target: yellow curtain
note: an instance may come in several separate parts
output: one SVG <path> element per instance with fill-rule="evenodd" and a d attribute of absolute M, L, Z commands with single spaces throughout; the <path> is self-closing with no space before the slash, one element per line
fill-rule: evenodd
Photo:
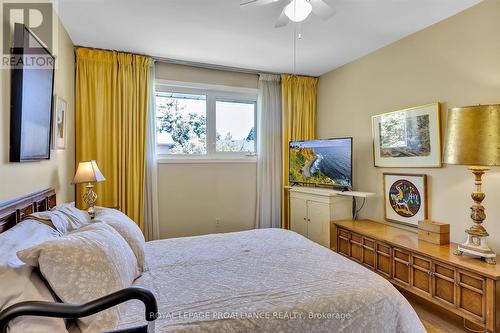
<path fill-rule="evenodd" d="M 76 53 L 76 162 L 95 159 L 106 180 L 96 185 L 98 196 L 97 205 L 118 208 L 136 222 L 144 230 L 144 192 L 146 128 L 149 98 L 148 93 L 150 82 L 149 76 L 152 60 L 148 57 L 111 51 L 77 48 Z M 78 186 L 76 199 L 79 207 L 83 207 L 82 200 L 84 186 Z"/>
<path fill-rule="evenodd" d="M 283 134 L 283 182 L 284 186 L 289 186 L 289 176 L 288 172 L 289 166 L 289 141 L 314 139 L 316 134 L 316 119 L 317 97 L 317 90 L 318 78 L 310 77 L 287 75 L 282 75 L 282 107 L 283 111 L 282 118 L 283 126 L 282 130 Z M 289 190 L 284 187 L 282 207 L 282 228 L 289 229 Z"/>

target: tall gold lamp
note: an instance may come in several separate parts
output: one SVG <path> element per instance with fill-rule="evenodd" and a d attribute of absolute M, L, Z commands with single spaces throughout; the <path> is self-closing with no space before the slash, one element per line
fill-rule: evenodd
<path fill-rule="evenodd" d="M 95 212 L 94 205 L 97 198 L 97 194 L 93 191 L 94 183 L 104 181 L 105 179 L 98 167 L 95 159 L 90 161 L 86 161 L 80 162 L 78 166 L 77 171 L 74 177 L 73 184 L 87 183 L 86 187 L 86 191 L 83 197 L 84 202 L 86 203 L 88 208 L 88 212 L 91 218 L 95 217 Z"/>
<path fill-rule="evenodd" d="M 491 264 L 496 264 L 496 254 L 487 246 L 486 239 L 489 235 L 482 224 L 486 217 L 483 202 L 485 196 L 481 188 L 483 174 L 490 169 L 486 167 L 500 165 L 500 104 L 498 105 L 484 105 L 456 108 L 448 110 L 443 163 L 450 164 L 468 165 L 474 175 L 476 189 L 471 195 L 474 202 L 471 208 L 471 218 L 474 224 L 466 230 L 467 236 L 465 243 L 459 245 L 456 254 L 460 255 L 466 253 L 481 257 Z"/>

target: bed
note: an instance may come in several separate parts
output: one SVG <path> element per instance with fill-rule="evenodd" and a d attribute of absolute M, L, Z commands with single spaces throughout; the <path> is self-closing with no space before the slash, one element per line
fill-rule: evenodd
<path fill-rule="evenodd" d="M 153 293 L 158 303 L 155 325 L 155 332 L 389 332 L 426 332 L 415 312 L 407 301 L 387 280 L 363 267 L 293 232 L 279 229 L 262 229 L 240 232 L 161 240 L 145 243 L 146 270 L 133 282 L 133 286 L 146 288 Z M 137 301 L 128 301 L 118 305 L 119 318 L 116 330 L 144 325 L 144 305 Z M 75 326 L 70 332 L 79 332 Z"/>

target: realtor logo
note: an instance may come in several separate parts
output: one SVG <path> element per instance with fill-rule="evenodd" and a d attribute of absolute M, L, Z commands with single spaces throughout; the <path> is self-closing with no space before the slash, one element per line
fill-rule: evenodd
<path fill-rule="evenodd" d="M 17 1 L 7 0 L 1 0 L 2 16 L 1 32 L 2 40 L 2 57 L 1 68 L 15 68 L 20 65 L 27 67 L 44 68 L 51 67 L 55 64 L 45 64 L 49 60 L 47 54 L 53 54 L 54 43 L 53 6 L 51 2 L 40 1 L 36 2 Z M 21 23 L 29 32 L 29 34 L 20 31 Z"/>

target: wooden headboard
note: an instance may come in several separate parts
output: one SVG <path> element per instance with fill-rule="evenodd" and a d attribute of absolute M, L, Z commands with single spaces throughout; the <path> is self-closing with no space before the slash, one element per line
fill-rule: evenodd
<path fill-rule="evenodd" d="M 56 206 L 56 194 L 54 189 L 50 188 L 2 203 L 0 203 L 0 233 L 4 232 L 14 226 L 18 223 L 21 222 L 24 216 L 37 212 L 46 211 Z"/>

